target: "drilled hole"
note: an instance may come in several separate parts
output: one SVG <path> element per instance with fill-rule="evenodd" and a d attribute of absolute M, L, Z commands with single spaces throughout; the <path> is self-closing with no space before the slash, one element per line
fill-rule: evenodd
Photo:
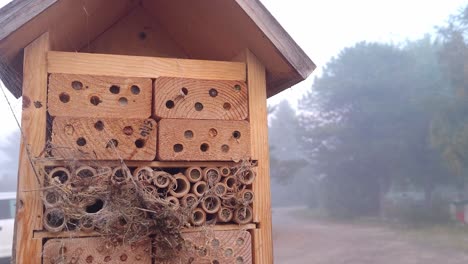
<path fill-rule="evenodd" d="M 188 89 L 184 87 L 180 89 L 182 90 L 181 91 L 182 95 L 187 96 L 188 94 Z"/>
<path fill-rule="evenodd" d="M 104 206 L 104 202 L 100 199 L 96 199 L 94 203 L 87 206 L 86 205 L 85 211 L 88 213 L 96 213 L 100 211 L 103 207 Z"/>
<path fill-rule="evenodd" d="M 216 97 L 218 95 L 218 91 L 216 89 L 212 88 L 209 90 L 209 95 L 212 97 Z"/>
<path fill-rule="evenodd" d="M 139 32 L 138 37 L 140 37 L 138 38 L 142 40 L 146 39 L 147 35 L 145 32 Z"/>
<path fill-rule="evenodd" d="M 78 81 L 73 81 L 71 84 L 72 88 L 76 90 L 80 90 L 84 87 L 83 86 L 82 82 Z"/>
<path fill-rule="evenodd" d="M 227 257 L 231 257 L 232 256 L 234 252 L 233 253 L 233 249 L 229 248 L 228 248 L 224 251 L 224 255 Z"/>
<path fill-rule="evenodd" d="M 140 88 L 136 85 L 132 85 L 131 88 L 131 93 L 135 95 L 138 95 L 140 92 Z"/>
<path fill-rule="evenodd" d="M 118 146 L 119 142 L 115 139 L 112 139 L 108 141 L 106 145 L 106 148 L 116 148 Z"/>
<path fill-rule="evenodd" d="M 196 102 L 195 105 L 195 110 L 198 111 L 202 111 L 203 109 L 203 104 L 199 102 Z"/>
<path fill-rule="evenodd" d="M 121 106 L 125 106 L 129 103 L 128 102 L 127 98 L 123 97 L 122 97 L 120 98 L 119 99 L 119 103 Z"/>
<path fill-rule="evenodd" d="M 230 110 L 231 108 L 231 104 L 227 102 L 226 101 L 223 105 L 223 108 L 226 110 Z"/>
<path fill-rule="evenodd" d="M 207 152 L 209 149 L 209 145 L 207 143 L 203 143 L 202 145 L 201 143 L 200 150 L 203 152 Z"/>
<path fill-rule="evenodd" d="M 199 255 L 202 256 L 207 256 L 207 249 L 203 247 L 199 249 Z"/>
<path fill-rule="evenodd" d="M 239 237 L 236 241 L 236 243 L 238 246 L 242 246 L 244 244 L 245 240 L 243 238 Z"/>
<path fill-rule="evenodd" d="M 243 264 L 244 263 L 244 259 L 240 256 L 236 258 L 236 264 Z"/>
<path fill-rule="evenodd" d="M 132 135 L 134 131 L 132 127 L 131 126 L 127 126 L 123 128 L 123 133 L 128 136 Z"/>
<path fill-rule="evenodd" d="M 120 260 L 124 262 L 128 259 L 128 256 L 126 254 L 122 254 L 120 257 Z"/>
<path fill-rule="evenodd" d="M 189 130 L 186 130 L 184 133 L 184 137 L 187 139 L 192 139 L 194 134 L 193 131 Z"/>
<path fill-rule="evenodd" d="M 219 247 L 220 243 L 221 242 L 217 239 L 213 239 L 211 242 L 212 247 L 215 247 L 213 248 Z"/>
<path fill-rule="evenodd" d="M 240 139 L 241 135 L 242 134 L 238 131 L 234 131 L 232 134 L 233 138 L 238 139 Z"/>
<path fill-rule="evenodd" d="M 226 153 L 229 152 L 229 148 L 230 149 L 228 145 L 225 144 L 221 146 L 221 148 L 222 152 Z"/>
<path fill-rule="evenodd" d="M 219 264 L 221 263 L 217 260 L 213 260 L 212 263 L 213 264 Z"/>
<path fill-rule="evenodd" d="M 173 147 L 174 152 L 178 153 L 183 151 L 183 145 L 181 144 L 175 144 Z"/>
<path fill-rule="evenodd" d="M 241 86 L 239 84 L 235 84 L 237 85 L 234 85 L 234 90 L 237 91 L 241 91 Z"/>
<path fill-rule="evenodd" d="M 116 85 L 112 85 L 109 89 L 109 91 L 113 94 L 119 94 L 120 92 L 120 87 Z"/>
<path fill-rule="evenodd" d="M 218 131 L 214 128 L 211 128 L 209 131 L 209 136 L 212 137 L 216 137 L 218 135 Z"/>
<path fill-rule="evenodd" d="M 145 145 L 145 140 L 141 139 L 139 139 L 135 141 L 135 146 L 138 148 L 143 148 Z"/>
<path fill-rule="evenodd" d="M 226 184 L 228 187 L 229 188 L 233 188 L 236 183 L 236 179 L 233 177 L 231 177 L 226 180 Z"/>
<path fill-rule="evenodd" d="M 92 96 L 90 99 L 90 103 L 95 106 L 99 105 L 102 101 L 101 100 L 98 96 Z"/>
<path fill-rule="evenodd" d="M 68 94 L 64 92 L 60 94 L 59 97 L 60 101 L 63 103 L 68 103 L 70 101 L 70 97 L 69 94 Z"/>
<path fill-rule="evenodd" d="M 175 108 L 173 107 L 175 106 L 174 101 L 170 100 L 169 100 L 167 101 L 166 102 L 166 107 L 169 109 Z"/>
<path fill-rule="evenodd" d="M 104 128 L 104 123 L 101 121 L 97 121 L 94 125 L 95 129 L 99 131 L 102 131 Z"/>
<path fill-rule="evenodd" d="M 92 263 L 94 259 L 95 258 L 91 255 L 90 255 L 86 257 L 86 262 L 88 263 Z"/>
<path fill-rule="evenodd" d="M 104 262 L 110 262 L 112 260 L 111 256 L 107 256 L 104 258 Z"/>
<path fill-rule="evenodd" d="M 85 146 L 86 144 L 87 143 L 85 138 L 81 137 L 77 139 L 76 144 L 79 146 Z"/>

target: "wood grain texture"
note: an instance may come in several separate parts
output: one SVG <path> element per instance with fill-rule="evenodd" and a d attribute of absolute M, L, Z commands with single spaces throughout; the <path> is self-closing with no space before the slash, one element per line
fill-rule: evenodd
<path fill-rule="evenodd" d="M 23 104 L 22 121 L 22 137 L 20 149 L 18 178 L 17 207 L 15 225 L 15 230 L 13 259 L 18 263 L 40 263 L 41 241 L 32 239 L 34 229 L 42 229 L 42 202 L 39 190 L 41 186 L 41 177 L 36 173 L 40 170 L 32 166 L 30 158 L 38 157 L 45 147 L 47 119 L 45 103 L 47 96 L 47 83 L 46 52 L 50 49 L 49 34 L 46 33 L 26 47 L 24 59 L 23 102 L 30 102 Z"/>
<path fill-rule="evenodd" d="M 126 118 L 147 118 L 151 116 L 152 94 L 152 80 L 148 78 L 130 78 L 65 74 L 51 74 L 49 80 L 48 109 L 50 115 L 55 116 L 84 117 Z"/>
<path fill-rule="evenodd" d="M 158 154 L 159 160 L 200 161 L 228 161 L 232 160 L 237 161 L 250 158 L 250 138 L 249 123 L 244 121 L 197 120 L 183 119 L 162 119 L 159 123 Z"/>
<path fill-rule="evenodd" d="M 161 26 L 143 7 L 138 6 L 127 15 L 100 35 L 90 43 L 90 47 L 88 52 L 97 53 L 123 55 L 132 55 L 158 57 L 188 58 L 183 49 L 175 42 L 171 39 L 166 29 Z"/>
<path fill-rule="evenodd" d="M 53 238 L 71 238 L 71 237 L 75 238 L 82 237 L 98 236 L 101 234 L 97 232 L 70 231 L 66 231 L 58 233 L 53 233 L 42 230 L 34 231 L 34 239 Z M 210 226 L 210 230 L 215 231 L 230 231 L 237 230 L 235 231 L 244 230 L 252 230 L 256 228 L 256 224 L 237 225 L 239 224 L 218 224 L 213 226 Z M 182 233 L 186 233 L 201 232 L 207 231 L 206 225 L 201 227 L 195 227 L 185 228 L 181 230 Z"/>
<path fill-rule="evenodd" d="M 157 123 L 152 119 L 116 119 L 80 118 L 56 117 L 53 122 L 52 133 L 52 143 L 53 147 L 52 154 L 54 158 L 63 159 L 98 160 L 141 160 L 152 161 L 156 157 Z"/>
<path fill-rule="evenodd" d="M 238 80 L 245 81 L 246 75 L 245 63 L 217 61 L 178 59 L 117 55 L 82 53 L 58 52 L 48 52 L 48 67 L 49 73 L 60 73 L 127 77 L 139 77 L 146 78 L 173 77 L 203 79 L 220 80 Z"/>
<path fill-rule="evenodd" d="M 259 228 L 253 232 L 254 255 L 255 263 L 273 263 L 272 227 L 271 208 L 270 176 L 269 171 L 269 155 L 268 132 L 266 83 L 264 66 L 253 53 L 248 50 L 238 58 L 247 62 L 247 73 L 249 92 L 249 100 L 251 132 L 252 145 L 251 143 L 252 158 L 258 160 L 258 165 L 256 169 L 257 176 L 252 186 L 255 195 L 255 199 L 253 203 L 253 221 L 259 224 Z"/>
<path fill-rule="evenodd" d="M 89 264 L 90 263 L 127 263 L 150 264 L 152 263 L 151 241 L 133 245 L 125 245 L 115 246 L 106 242 L 104 239 L 90 237 L 88 238 L 76 238 L 50 239 L 44 244 L 43 255 L 43 264 L 60 263 Z"/>
<path fill-rule="evenodd" d="M 217 263 L 235 263 L 252 264 L 252 253 L 251 236 L 248 231 L 234 230 L 232 231 L 207 231 L 187 233 L 183 233 L 182 236 L 185 240 L 185 245 L 189 245 L 187 251 L 182 251 L 180 255 L 170 261 L 165 263 L 169 264 L 190 263 L 204 263 L 208 264 Z M 155 251 L 156 261 L 158 258 L 158 249 L 156 245 Z M 188 261 L 193 258 L 193 261 Z"/>
<path fill-rule="evenodd" d="M 187 168 L 192 166 L 205 167 L 221 167 L 226 166 L 233 167 L 240 164 L 230 161 L 126 161 L 126 165 L 130 167 L 140 167 L 144 166 L 164 168 Z M 34 163 L 44 166 L 65 166 L 70 163 L 74 161 L 73 159 L 69 160 L 54 160 L 49 158 L 45 159 L 41 158 L 39 159 L 35 159 Z M 99 163 L 105 166 L 116 166 L 121 165 L 120 161 L 102 161 Z M 80 161 L 80 164 L 92 165 L 97 163 L 94 161 Z"/>
<path fill-rule="evenodd" d="M 245 82 L 237 81 L 225 81 L 203 80 L 179 78 L 166 78 L 162 77 L 155 80 L 154 105 L 154 116 L 158 118 L 202 119 L 233 120 L 245 120 L 248 116 L 248 94 Z"/>

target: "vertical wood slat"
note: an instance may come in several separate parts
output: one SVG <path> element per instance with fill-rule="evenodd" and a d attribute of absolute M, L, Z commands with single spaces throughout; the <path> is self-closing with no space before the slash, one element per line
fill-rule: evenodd
<path fill-rule="evenodd" d="M 257 175 L 255 182 L 253 184 L 253 190 L 256 196 L 253 204 L 254 216 L 254 222 L 258 223 L 258 228 L 253 230 L 253 248 L 255 264 L 273 263 L 272 225 L 271 208 L 270 176 L 269 171 L 269 156 L 268 133 L 267 108 L 267 92 L 265 67 L 257 58 L 254 54 L 247 50 L 236 59 L 246 61 L 247 69 L 247 79 L 249 94 L 249 117 L 251 129 L 251 152 L 253 160 L 258 160 Z"/>
<path fill-rule="evenodd" d="M 38 239 L 33 239 L 33 231 L 37 229 L 42 229 L 42 204 L 39 191 L 40 185 L 38 178 L 31 164 L 29 155 L 34 157 L 39 156 L 45 147 L 47 118 L 46 113 L 47 85 L 47 68 L 46 55 L 50 48 L 49 33 L 44 33 L 24 49 L 23 94 L 22 131 L 23 132 L 20 149 L 18 180 L 17 205 L 15 228 L 14 251 L 13 253 L 17 263 L 41 263 L 42 240 Z"/>

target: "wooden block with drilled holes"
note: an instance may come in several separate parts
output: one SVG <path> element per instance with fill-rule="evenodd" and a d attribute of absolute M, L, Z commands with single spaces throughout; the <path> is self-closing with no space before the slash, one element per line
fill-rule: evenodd
<path fill-rule="evenodd" d="M 248 116 L 248 99 L 247 88 L 245 82 L 237 81 L 201 80 L 194 79 L 161 77 L 155 81 L 155 88 L 154 99 L 155 105 L 153 115 L 158 118 L 206 119 L 227 120 L 245 120 Z"/>
<path fill-rule="evenodd" d="M 52 155 L 56 158 L 62 159 L 101 160 L 115 160 L 121 158 L 125 160 L 138 160 L 151 161 L 155 159 L 156 155 L 157 127 L 157 123 L 152 119 L 126 119 L 82 118 L 56 117 L 54 120 L 52 130 Z"/>
<path fill-rule="evenodd" d="M 186 250 L 181 252 L 179 256 L 166 263 L 170 264 L 187 263 L 233 263 L 252 264 L 252 253 L 251 236 L 248 231 L 235 230 L 237 231 L 228 231 L 198 232 L 184 233 L 183 235 Z M 158 260 L 158 246 L 156 242 L 154 252 L 155 252 L 156 260 Z"/>
<path fill-rule="evenodd" d="M 163 119 L 159 122 L 158 157 L 161 160 L 210 161 L 224 161 L 250 159 L 250 136 L 249 123 L 245 121 L 200 120 L 182 119 Z"/>
<path fill-rule="evenodd" d="M 48 101 L 48 110 L 50 115 L 55 116 L 86 117 L 129 118 L 147 118 L 151 116 L 152 100 L 152 80 L 148 78 L 130 78 L 66 74 L 51 74 L 49 78 Z"/>
<path fill-rule="evenodd" d="M 43 264 L 64 263 L 74 263 L 78 264 L 97 263 L 128 263 L 151 264 L 152 262 L 151 242 L 147 242 L 133 245 L 113 245 L 101 238 L 71 238 L 51 239 L 45 242 L 43 250 Z"/>

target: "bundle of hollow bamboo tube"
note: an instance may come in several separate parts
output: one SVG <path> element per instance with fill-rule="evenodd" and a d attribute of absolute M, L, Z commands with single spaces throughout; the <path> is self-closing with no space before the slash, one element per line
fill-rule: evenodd
<path fill-rule="evenodd" d="M 251 222 L 253 217 L 251 205 L 254 198 L 254 194 L 251 189 L 251 185 L 255 178 L 255 171 L 250 167 L 191 167 L 174 174 L 149 167 L 140 167 L 133 169 L 123 166 L 112 167 L 80 166 L 76 168 L 56 167 L 47 172 L 47 180 L 48 184 L 44 186 L 42 196 L 45 207 L 44 218 L 44 228 L 51 232 L 59 232 L 70 227 L 70 223 L 83 231 L 97 230 L 114 226 L 108 219 L 118 217 L 116 227 L 121 218 L 125 218 L 127 223 L 132 218 L 144 225 L 148 214 L 136 209 L 142 200 L 146 203 L 144 207 L 152 211 L 152 203 L 157 202 L 157 206 L 162 206 L 182 212 L 187 215 L 188 221 L 195 226 L 217 223 L 231 223 L 246 224 Z M 124 206 L 129 205 L 123 211 L 127 210 L 125 215 L 108 215 L 115 211 L 114 206 Z M 108 197 L 118 197 L 119 201 L 108 201 Z M 143 194 L 143 199 L 136 194 Z M 115 196 L 116 191 L 122 195 Z"/>

